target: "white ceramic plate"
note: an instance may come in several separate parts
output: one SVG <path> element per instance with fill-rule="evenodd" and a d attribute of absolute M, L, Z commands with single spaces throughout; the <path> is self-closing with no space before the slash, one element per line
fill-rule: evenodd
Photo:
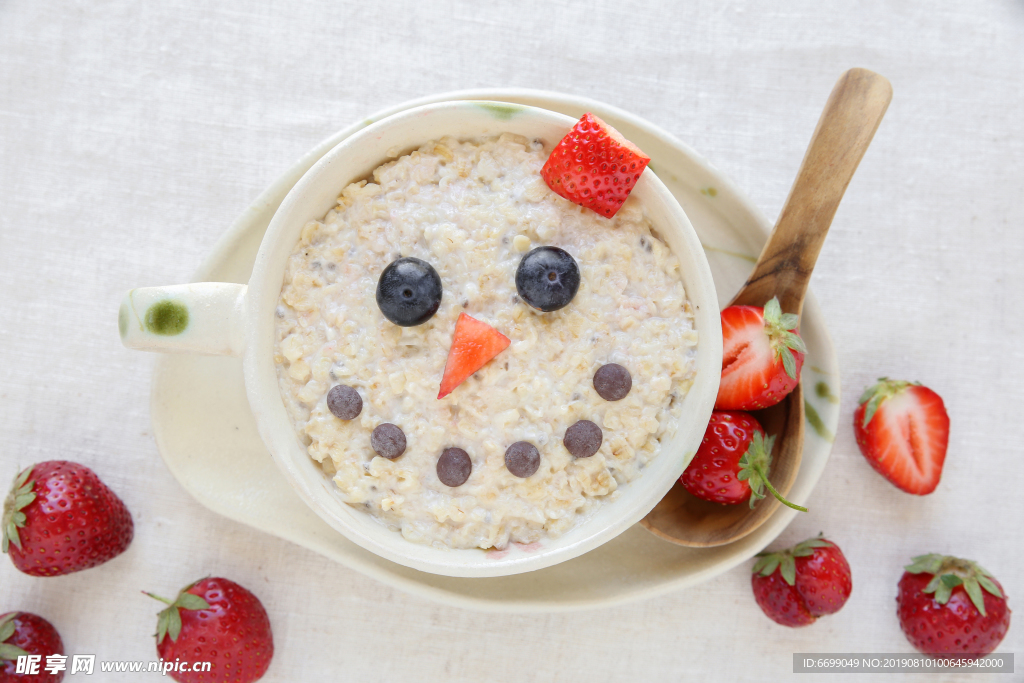
<path fill-rule="evenodd" d="M 748 559 L 774 539 L 797 513 L 782 507 L 762 527 L 734 544 L 708 549 L 683 548 L 661 541 L 637 525 L 599 548 L 567 562 L 530 573 L 496 578 L 452 578 L 420 572 L 385 560 L 348 541 L 308 508 L 282 477 L 260 439 L 246 399 L 240 360 L 234 358 L 166 355 L 158 359 L 152 391 L 151 412 L 158 449 L 175 478 L 203 505 L 232 519 L 296 543 L 393 586 L 427 598 L 476 609 L 514 612 L 552 611 L 601 606 L 643 599 L 705 581 Z M 744 282 L 771 226 L 764 216 L 721 174 L 687 146 L 655 126 L 625 112 L 594 101 L 539 91 L 500 89 L 449 93 L 406 103 L 347 128 L 318 145 L 269 188 L 242 215 L 220 240 L 195 276 L 194 281 L 247 282 L 264 233 L 276 209 L 291 187 L 319 158 L 341 140 L 383 116 L 426 103 L 462 99 L 494 100 L 536 106 L 578 117 L 589 110 L 605 119 L 652 157 L 650 166 L 682 204 L 705 248 L 722 305 Z M 789 498 L 802 503 L 809 495 L 828 459 L 838 420 L 839 375 L 834 350 L 813 295 L 805 303 L 801 332 L 810 350 L 803 372 L 810 424 L 801 469 Z"/>

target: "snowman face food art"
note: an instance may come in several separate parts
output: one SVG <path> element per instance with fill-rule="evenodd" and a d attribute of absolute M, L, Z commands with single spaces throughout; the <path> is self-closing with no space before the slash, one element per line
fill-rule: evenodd
<path fill-rule="evenodd" d="M 532 544 L 582 524 L 599 505 L 613 504 L 619 488 L 640 477 L 678 421 L 683 398 L 694 379 L 697 335 L 676 259 L 627 190 L 610 216 L 565 199 L 581 188 L 558 184 L 547 171 L 570 135 L 550 155 L 541 142 L 504 134 L 476 140 L 440 139 L 376 168 L 370 179 L 345 186 L 333 211 L 305 226 L 288 262 L 276 314 L 275 360 L 282 397 L 297 434 L 309 454 L 333 480 L 345 502 L 364 511 L 413 542 L 444 548 L 504 549 L 509 543 Z M 591 175 L 583 189 L 599 193 L 600 179 Z M 588 148 L 577 145 L 586 167 Z"/>

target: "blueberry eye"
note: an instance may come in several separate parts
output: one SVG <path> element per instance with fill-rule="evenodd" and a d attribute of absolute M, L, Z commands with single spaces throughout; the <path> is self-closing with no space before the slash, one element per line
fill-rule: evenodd
<path fill-rule="evenodd" d="M 430 319 L 438 310 L 442 294 L 442 284 L 439 275 L 431 265 L 423 260 L 411 257 L 402 257 L 389 264 L 384 270 L 379 278 L 376 293 L 376 300 L 383 315 L 394 324 L 405 327 L 420 325 Z"/>
<path fill-rule="evenodd" d="M 527 253 L 518 266 L 515 279 L 518 294 L 528 305 L 545 312 L 555 311 L 568 305 L 577 293 L 580 282 L 580 273 L 578 265 L 569 253 L 557 247 L 543 246 L 534 249 Z"/>

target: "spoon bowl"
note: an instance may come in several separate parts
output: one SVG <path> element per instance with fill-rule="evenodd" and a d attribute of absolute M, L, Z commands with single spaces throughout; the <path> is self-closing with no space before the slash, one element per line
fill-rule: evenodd
<path fill-rule="evenodd" d="M 776 295 L 784 312 L 800 316 L 810 276 L 838 205 L 891 100 L 892 89 L 887 79 L 869 70 L 854 68 L 843 74 L 835 85 L 814 132 L 792 188 L 776 224 L 747 281 L 729 304 L 763 306 Z M 723 505 L 696 498 L 678 482 L 640 523 L 658 537 L 681 546 L 709 547 L 727 544 L 748 535 L 766 521 L 783 504 L 770 495 L 753 505 Z M 783 496 L 787 496 L 798 474 L 803 449 L 805 417 L 802 383 L 778 404 L 752 413 L 775 441 L 768 479 Z"/>

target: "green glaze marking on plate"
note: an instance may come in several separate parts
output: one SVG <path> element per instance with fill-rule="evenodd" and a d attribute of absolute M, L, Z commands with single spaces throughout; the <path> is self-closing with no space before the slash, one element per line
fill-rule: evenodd
<path fill-rule="evenodd" d="M 706 187 L 708 188 L 701 189 L 701 193 L 707 196 L 712 198 L 716 197 L 718 193 L 716 188 L 712 187 Z"/>
<path fill-rule="evenodd" d="M 364 127 L 370 126 L 371 125 L 375 122 L 373 119 L 367 118 L 368 119 L 364 119 L 362 123 Z"/>
<path fill-rule="evenodd" d="M 816 366 L 812 365 L 811 364 L 810 369 L 820 374 L 829 374 L 824 370 Z"/>
<path fill-rule="evenodd" d="M 716 252 L 742 259 L 751 263 L 756 263 L 757 259 L 756 257 L 745 254 L 706 245 L 702 243 L 702 246 L 705 251 L 709 251 Z"/>
<path fill-rule="evenodd" d="M 816 395 L 834 404 L 839 403 L 839 398 L 833 395 L 827 382 L 823 381 L 819 381 L 815 386 L 815 391 Z"/>
<path fill-rule="evenodd" d="M 805 399 L 805 415 L 808 422 L 819 436 L 830 443 L 834 441 L 834 437 L 825 425 L 814 407 Z"/>
<path fill-rule="evenodd" d="M 127 335 L 129 320 L 128 308 L 126 305 L 122 305 L 119 309 L 118 320 L 119 334 L 122 339 Z"/>
<path fill-rule="evenodd" d="M 482 102 L 475 105 L 490 112 L 492 115 L 501 120 L 509 120 L 516 114 L 522 111 L 524 107 L 520 105 L 504 103 L 498 103 Z"/>
<path fill-rule="evenodd" d="M 186 306 L 178 302 L 168 300 L 164 300 L 151 305 L 148 309 L 145 316 L 145 325 L 148 331 L 154 334 L 168 336 L 180 334 L 187 328 L 189 321 L 189 312 Z"/>

